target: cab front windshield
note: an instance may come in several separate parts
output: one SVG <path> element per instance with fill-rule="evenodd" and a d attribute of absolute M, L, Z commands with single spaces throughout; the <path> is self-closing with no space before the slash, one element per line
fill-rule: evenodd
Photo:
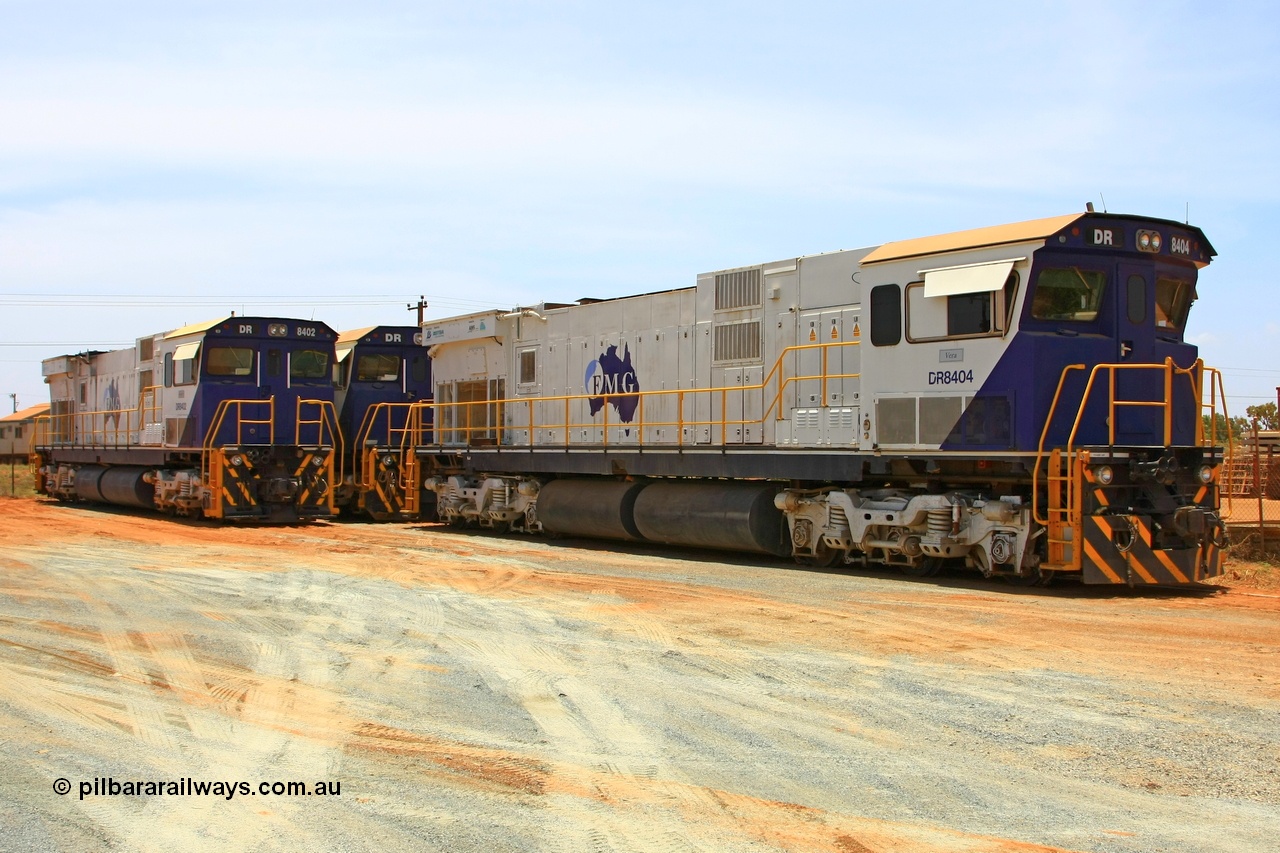
<path fill-rule="evenodd" d="M 356 380 L 363 382 L 390 382 L 399 380 L 401 361 L 399 355 L 387 354 L 361 354 L 358 358 L 356 373 Z"/>
<path fill-rule="evenodd" d="M 1039 272 L 1031 310 L 1032 317 L 1041 320 L 1080 322 L 1089 322 L 1097 319 L 1106 282 L 1106 274 L 1101 271 L 1072 267 L 1068 268 L 1048 268 Z"/>
<path fill-rule="evenodd" d="M 211 376 L 226 377 L 238 377 L 249 376 L 253 372 L 254 350 L 250 347 L 226 346 L 210 346 L 206 356 L 206 373 Z"/>
<path fill-rule="evenodd" d="M 329 357 L 326 352 L 318 350 L 298 350 L 290 354 L 290 379 L 327 379 L 329 366 Z"/>

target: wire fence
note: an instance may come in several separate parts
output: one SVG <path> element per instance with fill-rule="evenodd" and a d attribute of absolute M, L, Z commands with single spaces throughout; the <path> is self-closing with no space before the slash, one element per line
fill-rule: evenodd
<path fill-rule="evenodd" d="M 1233 543 L 1249 546 L 1263 552 L 1280 549 L 1280 433 L 1260 430 L 1256 419 L 1224 467 L 1221 482 L 1223 512 Z"/>
<path fill-rule="evenodd" d="M 7 455 L 0 455 L 0 497 L 30 497 L 35 496 L 33 471 L 30 466 L 27 456 Z"/>

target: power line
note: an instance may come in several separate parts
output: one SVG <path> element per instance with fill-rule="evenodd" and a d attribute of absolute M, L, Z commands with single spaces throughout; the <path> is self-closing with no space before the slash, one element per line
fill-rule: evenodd
<path fill-rule="evenodd" d="M 0 294 L 0 304 L 23 307 L 202 307 L 219 307 L 229 305 L 287 305 L 365 307 L 397 306 L 403 303 L 405 297 L 395 294 L 320 295 L 288 294 L 274 296 L 217 294 L 213 295 L 111 294 L 54 294 L 46 293 L 29 293 Z M 461 298 L 454 296 L 426 296 L 433 305 L 494 307 L 499 308 L 509 307 L 509 303 Z"/>

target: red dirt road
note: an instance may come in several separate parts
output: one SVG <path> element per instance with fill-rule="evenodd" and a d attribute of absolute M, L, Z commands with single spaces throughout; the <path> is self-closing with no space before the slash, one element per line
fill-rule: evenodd
<path fill-rule="evenodd" d="M 0 500 L 0 723 L 4 741 L 0 820 L 14 849 L 228 849 L 1012 851 L 1274 850 L 1280 825 L 1280 590 L 1240 586 L 1186 593 L 1067 587 L 1028 591 L 959 577 L 914 581 L 890 574 L 801 570 L 781 563 L 686 551 L 625 551 L 597 543 L 461 535 L 431 526 L 342 524 L 236 529 L 26 500 Z M 271 782 L 340 783 L 338 796 L 272 796 Z M 164 792 L 164 782 L 228 782 L 232 796 Z M 94 780 L 162 784 L 141 795 L 92 793 Z"/>

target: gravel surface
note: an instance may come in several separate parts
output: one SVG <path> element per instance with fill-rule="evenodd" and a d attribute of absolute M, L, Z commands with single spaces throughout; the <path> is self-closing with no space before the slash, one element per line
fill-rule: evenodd
<path fill-rule="evenodd" d="M 954 577 L 917 581 L 886 573 L 802 570 L 784 563 L 678 550 L 627 551 L 596 543 L 466 535 L 427 525 L 318 524 L 302 528 L 234 529 L 32 501 L 0 499 L 0 826 L 0 850 L 41 850 L 856 851 L 1280 851 L 1280 596 L 1233 588 L 1190 592 L 1015 588 Z M 232 795 L 170 792 L 80 796 L 95 781 L 228 783 Z M 338 795 L 272 796 L 258 785 L 294 781 L 341 785 Z"/>

